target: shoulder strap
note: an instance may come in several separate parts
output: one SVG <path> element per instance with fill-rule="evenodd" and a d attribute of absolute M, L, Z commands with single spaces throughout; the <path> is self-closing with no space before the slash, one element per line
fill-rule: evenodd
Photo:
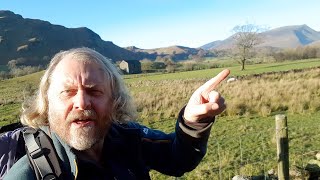
<path fill-rule="evenodd" d="M 57 153 L 56 152 L 51 139 L 48 135 L 41 130 L 36 130 L 32 128 L 28 128 L 24 129 L 23 134 L 26 146 L 28 157 L 31 165 L 38 179 L 48 180 L 61 179 L 62 175 Z"/>

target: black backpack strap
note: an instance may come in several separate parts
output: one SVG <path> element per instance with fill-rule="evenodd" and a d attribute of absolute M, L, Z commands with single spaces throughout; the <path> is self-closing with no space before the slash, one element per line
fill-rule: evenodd
<path fill-rule="evenodd" d="M 37 177 L 37 179 L 50 180 L 61 179 L 61 174 L 62 174 L 58 158 L 58 156 L 53 145 L 53 143 L 50 137 L 40 129 L 36 130 L 32 128 L 28 128 L 24 129 L 23 134 L 26 146 L 28 157 L 31 165 Z"/>

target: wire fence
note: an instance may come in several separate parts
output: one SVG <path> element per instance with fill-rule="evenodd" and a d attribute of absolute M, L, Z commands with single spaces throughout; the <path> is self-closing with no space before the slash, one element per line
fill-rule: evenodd
<path fill-rule="evenodd" d="M 231 121 L 235 126 L 224 127 L 225 122 L 216 123 L 213 127 L 209 140 L 207 153 L 205 157 L 198 167 L 193 171 L 178 179 L 232 179 L 235 175 L 239 175 L 261 179 L 267 179 L 268 174 L 274 171 L 277 175 L 277 156 L 276 131 L 274 117 L 271 117 L 263 123 L 248 120 L 244 121 Z M 297 121 L 293 122 L 288 118 L 289 159 L 290 175 L 294 174 L 302 179 L 302 172 L 311 160 L 315 159 L 315 154 L 320 152 L 320 125 L 315 118 L 309 122 L 301 122 Z M 173 121 L 173 119 L 159 122 L 157 121 L 150 124 L 153 127 L 157 127 L 161 124 Z"/>
<path fill-rule="evenodd" d="M 277 172 L 277 166 L 278 160 L 277 156 L 276 135 L 278 130 L 272 128 L 249 130 L 238 133 L 242 130 L 238 128 L 232 128 L 228 130 L 230 135 L 222 134 L 215 136 L 215 141 L 209 142 L 209 148 L 207 159 L 208 162 L 216 161 L 219 163 L 211 163 L 212 167 L 212 172 L 209 177 L 213 177 L 217 179 L 230 179 L 230 176 L 241 175 L 255 177 L 266 177 L 272 171 Z M 309 164 L 310 160 L 315 159 L 315 154 L 320 152 L 320 147 L 318 141 L 320 138 L 320 132 L 319 125 L 315 124 L 311 126 L 302 128 L 288 126 L 289 138 L 289 152 L 290 172 L 293 174 L 301 174 L 301 172 L 293 172 L 296 171 L 303 170 Z M 305 132 L 304 129 L 308 129 L 308 132 Z M 290 137 L 291 132 L 294 136 Z"/>

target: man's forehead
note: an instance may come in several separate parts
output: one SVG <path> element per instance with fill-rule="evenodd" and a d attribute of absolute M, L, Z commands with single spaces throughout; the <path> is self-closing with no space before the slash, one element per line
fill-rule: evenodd
<path fill-rule="evenodd" d="M 66 65 L 75 64 L 73 65 L 86 66 L 95 66 L 97 69 L 102 70 L 101 63 L 97 60 L 96 59 L 85 56 L 74 56 L 68 55 L 62 59 L 61 60 L 57 65 L 56 69 L 60 67 L 66 67 Z"/>
<path fill-rule="evenodd" d="M 51 81 L 63 81 L 64 84 L 68 85 L 72 85 L 79 82 L 84 83 L 89 86 L 93 86 L 101 84 L 105 84 L 109 79 L 106 74 L 104 70 L 101 66 L 101 65 L 96 62 L 91 60 L 81 59 L 75 59 L 63 58 L 57 65 L 53 72 L 52 71 Z"/>

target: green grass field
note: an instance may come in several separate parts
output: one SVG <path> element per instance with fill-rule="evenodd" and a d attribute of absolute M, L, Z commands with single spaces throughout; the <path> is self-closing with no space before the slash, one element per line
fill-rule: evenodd
<path fill-rule="evenodd" d="M 272 72 L 287 71 L 293 69 L 302 69 L 314 67 L 320 67 L 320 59 L 313 59 L 309 60 L 291 61 L 277 63 L 259 64 L 249 65 L 245 65 L 246 71 L 241 71 L 239 65 L 230 67 L 231 72 L 230 76 L 241 76 L 268 72 Z M 158 74 L 153 74 L 131 75 L 124 75 L 125 80 L 129 83 L 138 81 L 151 80 L 157 81 L 162 80 L 175 80 L 179 79 L 202 78 L 211 78 L 225 68 L 215 68 L 213 69 L 209 69 L 193 71 L 182 72 L 162 74 L 156 73 Z"/>
<path fill-rule="evenodd" d="M 247 65 L 245 71 L 241 71 L 239 66 L 230 67 L 231 76 L 249 77 L 230 86 L 223 82 L 218 90 L 225 96 L 229 109 L 218 118 L 212 129 L 209 141 L 207 154 L 204 159 L 194 171 L 187 173 L 179 179 L 231 179 L 235 174 L 254 175 L 263 175 L 270 169 L 277 169 L 275 137 L 275 124 L 274 115 L 280 113 L 286 114 L 288 118 L 290 155 L 290 168 L 304 167 L 309 160 L 313 159 L 316 152 L 320 151 L 320 126 L 319 122 L 320 116 L 320 94 L 319 69 L 310 70 L 300 73 L 276 74 L 256 79 L 250 75 L 271 72 L 277 72 L 295 69 L 308 69 L 320 66 L 320 59 L 313 59 L 309 60 L 293 61 L 278 63 Z M 129 75 L 123 76 L 138 107 L 139 117 L 138 121 L 148 126 L 171 133 L 174 129 L 176 115 L 180 109 L 187 101 L 193 91 L 200 85 L 220 72 L 223 68 L 163 74 L 151 74 Z M 21 103 L 25 97 L 30 96 L 36 89 L 43 71 L 31 75 L 0 81 L 0 126 L 18 120 Z M 152 179 L 175 179 L 156 172 L 152 172 Z"/>

